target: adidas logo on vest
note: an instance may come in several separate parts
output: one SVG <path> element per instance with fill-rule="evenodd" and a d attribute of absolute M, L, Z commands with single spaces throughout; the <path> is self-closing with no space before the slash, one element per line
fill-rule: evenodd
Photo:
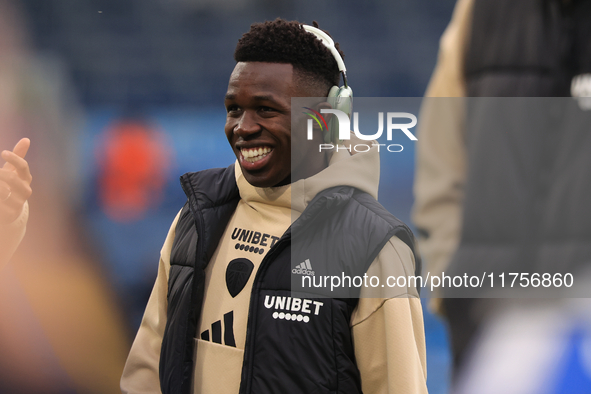
<path fill-rule="evenodd" d="M 314 276 L 315 273 L 312 269 L 312 267 L 309 259 L 306 259 L 306 260 L 292 269 L 292 273 L 295 274 L 307 275 Z"/>

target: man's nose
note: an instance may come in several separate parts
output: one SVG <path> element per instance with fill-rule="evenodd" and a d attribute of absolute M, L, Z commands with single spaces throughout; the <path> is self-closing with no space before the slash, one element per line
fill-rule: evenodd
<path fill-rule="evenodd" d="M 261 128 L 260 124 L 257 122 L 257 118 L 256 114 L 250 111 L 244 111 L 240 118 L 239 117 L 238 122 L 234 130 L 234 133 L 244 138 L 255 133 L 260 132 Z"/>

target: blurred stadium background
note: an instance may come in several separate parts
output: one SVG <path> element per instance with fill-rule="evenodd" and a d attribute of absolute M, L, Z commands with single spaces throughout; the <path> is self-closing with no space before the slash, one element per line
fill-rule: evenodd
<path fill-rule="evenodd" d="M 421 97 L 436 61 L 438 41 L 451 16 L 454 0 L 373 1 L 165 0 L 0 0 L 0 120 L 3 125 L 0 141 L 4 150 L 23 136 L 31 137 L 32 147 L 29 157 L 34 178 L 28 234 L 14 261 L 0 276 L 0 393 L 117 393 L 119 375 L 155 278 L 159 251 L 171 221 L 185 201 L 177 179 L 184 172 L 229 165 L 234 160 L 223 133 L 225 118 L 223 98 L 234 63 L 232 55 L 237 40 L 253 23 L 280 17 L 310 23 L 315 20 L 342 44 L 351 84 L 357 97 Z M 409 145 L 403 153 L 383 157 L 381 190 L 380 201 L 403 221 L 410 223 L 414 153 Z M 428 358 L 428 383 L 431 394 L 447 393 L 450 359 L 444 326 L 425 310 Z"/>

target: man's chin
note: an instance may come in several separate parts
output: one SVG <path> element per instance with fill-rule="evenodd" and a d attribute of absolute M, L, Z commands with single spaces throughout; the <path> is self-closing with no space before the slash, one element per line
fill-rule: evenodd
<path fill-rule="evenodd" d="M 291 183 L 291 176 L 288 177 L 279 181 L 273 177 L 262 174 L 254 174 L 248 171 L 243 168 L 241 168 L 244 177 L 249 184 L 255 187 L 263 188 L 284 186 Z"/>

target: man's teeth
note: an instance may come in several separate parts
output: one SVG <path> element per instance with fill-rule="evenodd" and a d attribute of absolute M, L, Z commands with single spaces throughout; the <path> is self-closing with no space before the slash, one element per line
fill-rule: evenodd
<path fill-rule="evenodd" d="M 259 148 L 241 149 L 241 153 L 245 160 L 251 163 L 253 163 L 259 160 L 260 160 L 266 156 L 272 151 L 272 149 L 268 147 L 257 147 Z"/>

